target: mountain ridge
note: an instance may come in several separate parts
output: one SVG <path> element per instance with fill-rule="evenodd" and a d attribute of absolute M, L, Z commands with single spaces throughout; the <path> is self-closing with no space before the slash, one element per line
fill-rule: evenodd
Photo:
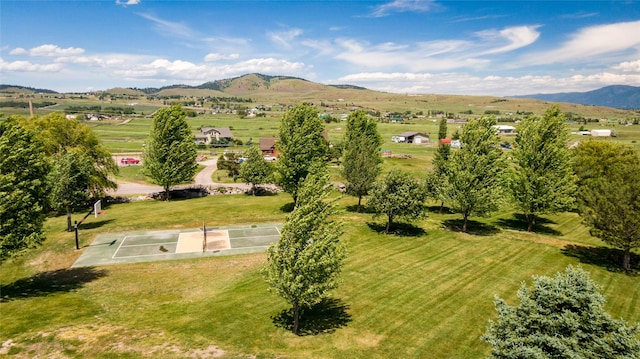
<path fill-rule="evenodd" d="M 565 102 L 586 105 L 602 106 L 623 109 L 636 109 L 640 108 L 640 87 L 625 85 L 611 85 L 590 91 L 584 92 L 549 93 L 543 94 L 537 94 L 514 96 L 508 96 L 511 98 L 530 98 L 553 102 Z"/>

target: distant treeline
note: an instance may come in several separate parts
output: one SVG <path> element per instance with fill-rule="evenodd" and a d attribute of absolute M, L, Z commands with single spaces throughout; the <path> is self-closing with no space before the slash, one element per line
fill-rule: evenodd
<path fill-rule="evenodd" d="M 72 105 L 65 108 L 65 111 L 71 113 L 82 113 L 93 112 L 107 114 L 135 114 L 135 109 L 132 107 L 103 107 L 99 105 L 89 106 Z"/>
<path fill-rule="evenodd" d="M 15 108 L 29 108 L 29 102 L 27 101 L 20 101 L 11 100 L 7 101 L 1 101 L 0 104 L 0 108 L 6 107 Z M 42 102 L 33 102 L 32 104 L 34 108 L 41 108 L 50 106 L 58 104 L 55 102 L 48 101 L 44 101 Z"/>

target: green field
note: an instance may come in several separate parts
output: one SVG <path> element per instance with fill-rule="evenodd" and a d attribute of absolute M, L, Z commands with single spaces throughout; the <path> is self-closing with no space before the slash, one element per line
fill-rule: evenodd
<path fill-rule="evenodd" d="M 215 353 L 224 357 L 291 358 L 384 358 L 389 357 L 480 358 L 489 354 L 489 346 L 478 339 L 494 316 L 493 295 L 497 294 L 514 304 L 518 287 L 534 275 L 551 275 L 571 264 L 581 264 L 603 288 L 609 313 L 632 322 L 640 321 L 640 288 L 637 275 L 618 272 L 610 257 L 615 254 L 589 235 L 574 212 L 546 217 L 535 235 L 521 231 L 523 225 L 508 210 L 473 223 L 471 235 L 448 229 L 457 225 L 458 215 L 431 213 L 429 218 L 410 226 L 400 226 L 392 236 L 379 233 L 383 220 L 347 210 L 357 202 L 349 196 L 339 201 L 346 232 L 342 238 L 349 251 L 340 286 L 319 313 L 305 313 L 301 329 L 310 335 L 295 336 L 280 324 L 289 306 L 269 291 L 259 272 L 267 257 L 263 254 L 145 263 L 81 269 L 69 269 L 81 252 L 74 250 L 73 234 L 64 232 L 65 220 L 59 216 L 46 222 L 47 240 L 43 245 L 1 265 L 0 278 L 2 289 L 0 342 L 13 341 L 8 353 L 21 357 L 44 357 L 56 354 L 74 358 L 180 358 Z M 239 195 L 217 196 L 168 203 L 152 201 L 107 206 L 105 216 L 88 219 L 80 236 L 80 247 L 86 246 L 100 233 L 158 229 L 198 228 L 204 219 L 208 226 L 282 222 L 286 214 L 282 210 L 292 199 L 285 194 L 261 197 Z M 636 258 L 635 273 L 640 269 Z"/>
<path fill-rule="evenodd" d="M 0 265 L 0 349 L 21 358 L 43 357 L 98 358 L 183 358 L 187 357 L 270 358 L 385 358 L 390 357 L 481 358 L 489 354 L 489 346 L 478 339 L 494 316 L 493 299 L 495 293 L 515 305 L 517 289 L 533 275 L 552 275 L 570 264 L 581 264 L 603 288 L 609 313 L 633 323 L 640 322 L 639 260 L 636 251 L 633 273 L 620 272 L 615 261 L 618 253 L 591 236 L 575 212 L 543 217 L 534 235 L 523 231 L 525 225 L 509 209 L 471 222 L 471 235 L 457 232 L 460 217 L 452 214 L 439 214 L 435 203 L 428 218 L 409 226 L 398 226 L 392 235 L 381 234 L 384 219 L 350 212 L 358 200 L 346 196 L 339 201 L 345 232 L 343 238 L 349 254 L 334 297 L 315 312 L 304 312 L 301 330 L 309 335 L 295 336 L 281 324 L 289 306 L 269 290 L 259 272 L 267 257 L 262 254 L 70 269 L 83 250 L 75 251 L 74 235 L 65 231 L 65 217 L 48 218 L 45 227 L 47 239 L 42 245 Z M 80 232 L 80 247 L 88 246 L 98 234 L 167 229 L 199 228 L 204 220 L 210 226 L 284 222 L 291 196 L 281 194 L 262 197 L 227 195 L 169 202 L 149 201 L 104 206 L 107 215 L 87 219 Z M 487 109 L 526 110 L 541 114 L 549 104 L 521 99 L 496 102 L 496 98 L 440 95 L 406 96 L 354 90 L 336 92 L 331 89 L 287 98 L 287 94 L 264 94 L 253 103 L 326 103 L 320 112 L 345 113 L 355 107 L 373 110 L 414 112 L 438 109 L 457 113 L 471 109 L 477 115 Z M 435 146 L 391 143 L 391 137 L 407 131 L 423 132 L 437 139 L 438 119 L 415 118 L 403 123 L 378 123 L 384 149 L 397 156 L 383 160 L 384 172 L 396 167 L 422 177 L 430 166 Z M 87 122 L 113 154 L 142 153 L 151 125 L 150 118 L 133 117 Z M 257 143 L 259 138 L 277 136 L 282 107 L 263 118 L 241 119 L 235 115 L 203 115 L 187 119 L 194 133 L 202 126 L 231 128 L 237 139 Z M 640 125 L 626 126 L 611 121 L 585 125 L 586 129 L 612 128 L 618 136 L 603 140 L 627 143 L 640 152 Z M 563 110 L 595 117 L 623 118 L 634 113 L 596 107 L 563 104 Z M 70 103 L 96 105 L 96 99 L 64 99 L 58 105 L 36 111 L 37 116 L 60 110 Z M 138 166 L 122 167 L 119 180 L 145 182 Z M 345 122 L 326 124 L 330 140 L 339 144 L 344 134 Z M 138 110 L 148 115 L 159 103 L 141 103 Z M 340 182 L 339 167 L 331 165 L 332 180 Z M 224 149 L 212 149 L 201 152 L 208 157 L 219 155 Z M 24 110 L 2 109 L 3 114 L 25 114 Z M 448 124 L 450 135 L 463 124 Z M 128 104 L 124 101 L 104 104 L 112 107 Z M 583 125 L 570 123 L 570 131 L 576 131 Z M 572 142 L 589 138 L 573 135 Z M 73 219 L 79 219 L 86 213 L 75 213 Z M 243 145 L 228 150 L 243 151 Z"/>

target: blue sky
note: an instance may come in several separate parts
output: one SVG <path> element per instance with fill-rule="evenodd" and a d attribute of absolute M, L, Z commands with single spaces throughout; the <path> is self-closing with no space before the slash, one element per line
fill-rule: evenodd
<path fill-rule="evenodd" d="M 372 1 L 219 1 L 207 0 L 191 1 L 147 0 L 63 1 L 1 0 L 0 5 L 0 83 L 20 85 L 66 92 L 108 89 L 114 87 L 158 87 L 176 84 L 198 85 L 205 82 L 253 73 L 294 76 L 325 84 L 350 84 L 393 93 L 430 93 L 507 96 L 512 95 L 590 90 L 613 84 L 640 86 L 640 3 L 632 1 L 451 1 L 411 0 Z"/>

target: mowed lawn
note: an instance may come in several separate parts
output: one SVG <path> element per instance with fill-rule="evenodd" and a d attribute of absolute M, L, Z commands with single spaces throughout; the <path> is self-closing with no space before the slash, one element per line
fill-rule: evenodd
<path fill-rule="evenodd" d="M 339 201 L 348 252 L 340 286 L 319 313 L 303 314 L 302 329 L 309 335 L 294 336 L 281 323 L 289 305 L 269 291 L 259 271 L 266 262 L 266 254 L 258 254 L 74 269 L 69 268 L 82 251 L 74 251 L 73 235 L 64 231 L 64 217 L 48 219 L 46 226 L 48 240 L 43 245 L 1 265 L 0 342 L 13 341 L 8 351 L 18 357 L 43 357 L 54 352 L 66 357 L 119 358 L 249 357 L 262 358 L 484 358 L 490 349 L 479 337 L 494 316 L 493 297 L 495 293 L 515 305 L 516 291 L 524 281 L 529 282 L 532 275 L 552 275 L 571 264 L 581 264 L 603 288 L 609 313 L 635 323 L 640 321 L 640 287 L 637 276 L 616 271 L 609 259 L 597 260 L 595 253 L 613 254 L 590 235 L 574 212 L 545 217 L 537 235 L 520 231 L 522 225 L 509 210 L 472 222 L 473 235 L 456 232 L 459 216 L 454 214 L 438 214 L 436 206 L 428 218 L 411 226 L 398 226 L 395 234 L 380 234 L 383 218 L 373 219 L 371 214 L 350 212 L 357 200 L 346 196 Z M 80 236 L 81 246 L 87 246 L 99 233 L 171 228 L 198 228 L 204 219 L 208 226 L 283 222 L 291 196 L 285 194 L 262 197 L 230 195 L 171 202 L 148 201 L 107 206 L 105 216 L 87 219 Z"/>

